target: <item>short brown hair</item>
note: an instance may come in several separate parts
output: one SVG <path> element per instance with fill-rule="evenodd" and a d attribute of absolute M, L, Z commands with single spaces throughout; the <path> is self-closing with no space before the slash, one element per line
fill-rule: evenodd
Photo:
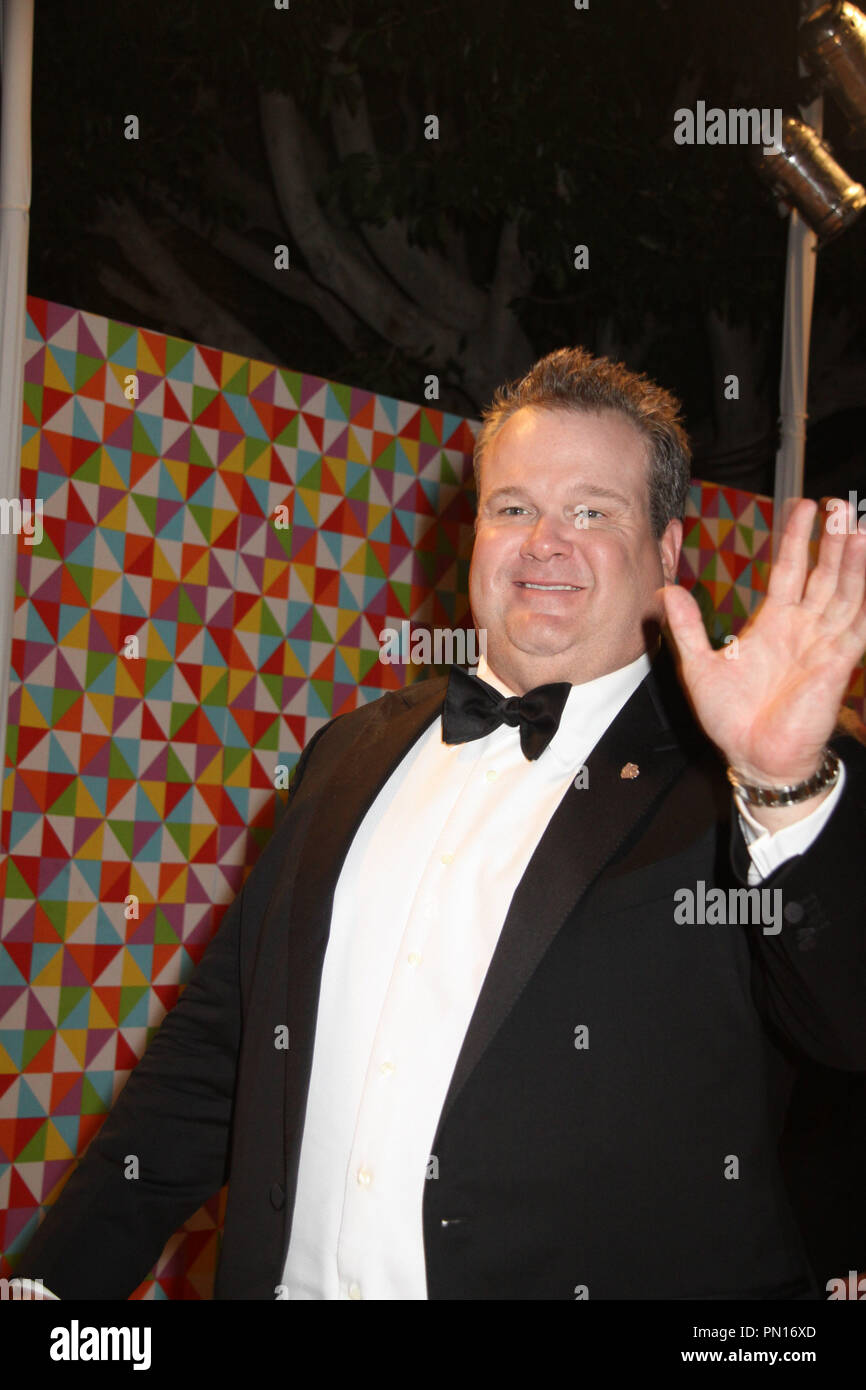
<path fill-rule="evenodd" d="M 480 498 L 481 461 L 490 444 L 507 419 L 524 407 L 596 412 L 613 409 L 628 418 L 647 440 L 649 463 L 648 485 L 650 520 L 656 539 L 662 535 L 671 518 L 683 519 L 691 474 L 691 452 L 687 433 L 682 425 L 680 400 L 647 378 L 605 357 L 596 357 L 580 347 L 558 349 L 537 361 L 523 378 L 498 388 L 490 405 L 484 410 L 473 453 L 473 462 L 476 490 Z"/>

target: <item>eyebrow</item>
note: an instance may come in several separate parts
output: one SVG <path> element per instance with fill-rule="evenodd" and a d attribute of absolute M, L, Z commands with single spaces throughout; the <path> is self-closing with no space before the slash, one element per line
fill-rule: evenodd
<path fill-rule="evenodd" d="M 568 490 L 577 494 L 582 494 L 596 498 L 606 498 L 617 502 L 627 507 L 632 506 L 632 501 L 616 490 L 589 484 L 575 484 Z M 519 485 L 503 486 L 495 489 L 487 496 L 486 503 L 489 504 L 507 496 L 519 497 L 529 500 L 531 495 L 525 488 Z"/>

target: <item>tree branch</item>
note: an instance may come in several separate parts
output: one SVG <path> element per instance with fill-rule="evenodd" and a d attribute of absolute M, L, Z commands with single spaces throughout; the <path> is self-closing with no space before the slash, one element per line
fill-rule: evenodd
<path fill-rule="evenodd" d="M 457 355 L 458 336 L 440 323 L 423 316 L 384 276 L 373 270 L 347 249 L 319 208 L 304 162 L 295 103 L 287 93 L 269 92 L 260 95 L 263 135 L 279 203 L 287 224 L 315 278 L 352 307 L 355 313 L 389 342 L 418 358 L 429 348 L 434 359 L 443 362 Z"/>
<path fill-rule="evenodd" d="M 272 351 L 227 310 L 223 309 L 195 283 L 140 215 L 130 199 L 124 197 L 121 202 L 103 198 L 99 203 L 99 215 L 93 224 L 93 229 L 112 238 L 119 246 L 130 265 L 165 298 L 161 302 L 170 305 L 169 320 L 179 323 L 195 342 L 230 350 L 240 355 L 268 361 L 272 360 Z"/>

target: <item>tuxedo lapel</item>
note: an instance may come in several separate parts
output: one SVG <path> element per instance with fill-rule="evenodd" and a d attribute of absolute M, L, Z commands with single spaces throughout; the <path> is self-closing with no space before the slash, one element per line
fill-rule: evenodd
<path fill-rule="evenodd" d="M 460 1053 L 439 1120 L 440 1127 L 465 1082 L 488 1047 L 570 912 L 628 835 L 688 763 L 684 743 L 695 737 L 695 726 L 678 682 L 671 656 L 663 646 L 649 673 L 593 750 L 587 762 L 588 785 L 579 789 L 571 785 L 548 825 L 515 892 Z M 639 768 L 637 777 L 621 775 L 627 763 Z"/>

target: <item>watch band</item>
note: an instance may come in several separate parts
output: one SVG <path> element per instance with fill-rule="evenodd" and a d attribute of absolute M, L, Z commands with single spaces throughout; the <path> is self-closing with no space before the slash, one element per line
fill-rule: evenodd
<path fill-rule="evenodd" d="M 731 767 L 727 767 L 727 775 L 731 784 L 749 804 L 770 807 L 784 807 L 807 800 L 821 791 L 835 785 L 840 775 L 841 765 L 838 757 L 831 749 L 825 748 L 822 762 L 817 772 L 807 779 L 796 784 L 778 787 L 761 787 L 744 783 Z"/>

